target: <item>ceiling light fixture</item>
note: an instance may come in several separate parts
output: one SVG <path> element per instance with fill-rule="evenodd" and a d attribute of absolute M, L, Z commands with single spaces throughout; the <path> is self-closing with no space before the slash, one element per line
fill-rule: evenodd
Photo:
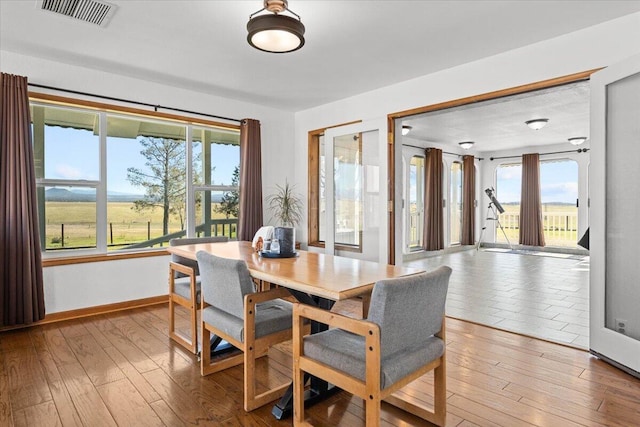
<path fill-rule="evenodd" d="M 525 124 L 530 128 L 534 130 L 539 130 L 545 126 L 546 126 L 549 120 L 549 119 L 545 118 L 542 118 L 538 119 L 534 119 L 526 121 Z"/>
<path fill-rule="evenodd" d="M 287 0 L 263 0 L 264 8 L 251 15 L 247 26 L 248 35 L 247 40 L 250 45 L 259 50 L 271 53 L 285 53 L 294 51 L 299 49 L 304 45 L 305 41 L 304 36 L 305 28 L 301 21 L 301 17 L 289 9 Z M 292 17 L 280 14 L 286 11 L 296 16 L 296 19 Z M 271 13 L 255 16 L 265 10 Z"/>
<path fill-rule="evenodd" d="M 459 143 L 459 146 L 466 150 L 467 150 L 473 146 L 474 144 L 474 142 L 472 141 L 465 141 Z"/>
<path fill-rule="evenodd" d="M 573 138 L 568 138 L 568 140 L 571 144 L 576 145 L 580 145 L 584 143 L 587 139 L 587 137 L 571 137 Z"/>
<path fill-rule="evenodd" d="M 402 135 L 404 136 L 408 134 L 412 129 L 412 126 L 406 125 L 402 125 Z"/>

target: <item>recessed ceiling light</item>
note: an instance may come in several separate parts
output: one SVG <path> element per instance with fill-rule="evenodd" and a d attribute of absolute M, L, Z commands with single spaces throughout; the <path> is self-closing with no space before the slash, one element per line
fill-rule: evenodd
<path fill-rule="evenodd" d="M 412 126 L 406 125 L 402 125 L 402 135 L 404 136 L 408 134 L 412 129 Z"/>
<path fill-rule="evenodd" d="M 575 145 L 579 145 L 584 143 L 587 139 L 587 137 L 571 137 L 573 138 L 568 138 L 568 140 L 571 144 Z"/>
<path fill-rule="evenodd" d="M 545 118 L 540 118 L 538 119 L 534 119 L 526 121 L 525 124 L 530 128 L 534 130 L 539 130 L 544 127 L 548 123 L 549 119 Z"/>
<path fill-rule="evenodd" d="M 467 150 L 473 146 L 474 144 L 474 142 L 472 141 L 465 141 L 459 143 L 459 146 L 466 150 Z"/>

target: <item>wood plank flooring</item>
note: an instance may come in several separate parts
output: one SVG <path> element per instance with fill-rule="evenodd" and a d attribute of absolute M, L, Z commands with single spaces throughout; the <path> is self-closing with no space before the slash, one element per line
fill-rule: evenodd
<path fill-rule="evenodd" d="M 240 426 L 291 426 L 291 419 L 277 421 L 271 415 L 271 404 L 246 414 L 242 408 L 242 366 L 201 378 L 196 358 L 167 339 L 167 304 L 0 333 L 0 426 L 174 426 L 193 425 Z M 640 426 L 640 381 L 579 350 L 454 319 L 447 319 L 448 426 Z M 361 400 L 342 391 L 307 411 L 310 421 L 321 426 L 364 426 L 364 406 Z M 261 387 L 290 378 L 291 357 L 290 342 L 272 349 L 258 364 Z M 382 426 L 421 426 L 430 424 L 383 403 Z M 428 374 L 400 391 L 405 397 L 431 404 L 433 375 Z M 348 314 L 360 311 L 357 301 L 337 305 L 336 310 Z M 187 329 L 187 313 L 178 313 L 178 325 Z"/>

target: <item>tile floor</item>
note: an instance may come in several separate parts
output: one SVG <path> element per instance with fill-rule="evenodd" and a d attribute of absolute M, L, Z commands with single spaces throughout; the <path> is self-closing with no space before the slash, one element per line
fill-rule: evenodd
<path fill-rule="evenodd" d="M 446 313 L 449 316 L 588 350 L 589 342 L 589 257 L 560 257 L 557 253 L 546 256 L 518 254 L 491 250 L 468 250 L 414 261 L 405 262 L 405 266 L 424 268 L 429 270 L 443 264 L 448 265 L 453 269 L 447 300 Z"/>

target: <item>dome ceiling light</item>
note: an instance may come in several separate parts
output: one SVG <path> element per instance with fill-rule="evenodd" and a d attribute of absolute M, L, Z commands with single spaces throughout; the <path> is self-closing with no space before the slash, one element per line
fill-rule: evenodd
<path fill-rule="evenodd" d="M 539 130 L 546 126 L 549 120 L 548 118 L 541 118 L 537 119 L 534 119 L 526 121 L 525 124 L 530 128 L 534 130 Z"/>
<path fill-rule="evenodd" d="M 402 125 L 402 135 L 404 136 L 408 134 L 412 129 L 412 126 L 406 125 Z"/>
<path fill-rule="evenodd" d="M 587 137 L 571 137 L 573 138 L 568 138 L 568 140 L 571 144 L 576 145 L 580 145 L 584 143 L 587 139 Z"/>
<path fill-rule="evenodd" d="M 289 9 L 287 0 L 263 0 L 264 8 L 251 15 L 246 27 L 248 32 L 247 39 L 248 43 L 255 48 L 262 51 L 272 53 L 286 53 L 295 51 L 301 48 L 305 43 L 304 35 L 305 28 L 299 15 Z M 281 14 L 288 11 L 297 18 Z M 256 15 L 266 10 L 268 14 Z"/>
<path fill-rule="evenodd" d="M 470 149 L 475 143 L 476 142 L 470 141 L 459 142 L 459 146 L 466 150 Z"/>

